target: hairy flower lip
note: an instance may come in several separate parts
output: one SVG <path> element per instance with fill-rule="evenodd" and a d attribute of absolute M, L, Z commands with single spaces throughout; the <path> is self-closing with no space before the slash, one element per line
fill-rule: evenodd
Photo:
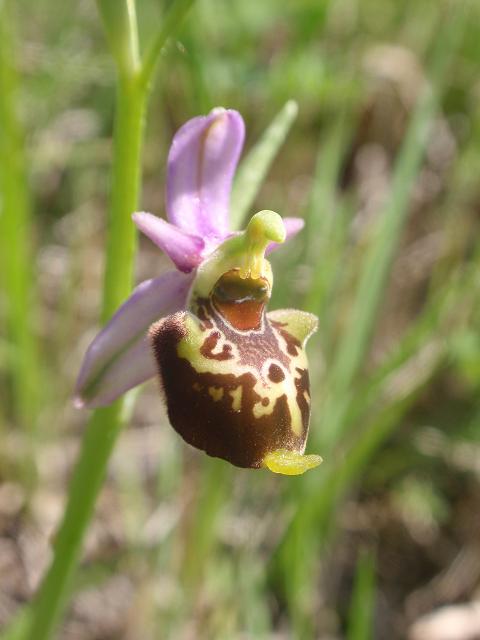
<path fill-rule="evenodd" d="M 137 227 L 169 256 L 177 269 L 140 284 L 93 341 L 86 352 L 76 384 L 74 402 L 76 408 L 107 406 L 120 395 L 155 375 L 146 334 L 150 325 L 161 317 L 185 309 L 195 274 L 225 240 L 240 235 L 229 229 L 229 202 L 232 183 L 244 140 L 245 129 L 242 117 L 237 111 L 217 107 L 206 116 L 195 117 L 183 125 L 175 135 L 168 156 L 166 199 L 167 221 L 144 211 L 133 213 L 132 218 Z M 283 218 L 287 239 L 303 228 L 303 220 L 296 218 Z M 273 241 L 265 248 L 268 255 L 277 245 Z"/>

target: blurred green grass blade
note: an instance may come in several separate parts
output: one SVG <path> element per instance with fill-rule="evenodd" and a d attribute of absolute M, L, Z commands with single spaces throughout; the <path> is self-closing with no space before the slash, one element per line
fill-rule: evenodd
<path fill-rule="evenodd" d="M 360 387 L 348 409 L 347 418 L 349 422 L 366 425 L 355 440 L 341 456 L 334 453 L 325 461 L 321 478 L 310 485 L 299 502 L 299 506 L 284 538 L 279 547 L 278 557 L 284 569 L 286 587 L 293 600 L 301 586 L 306 583 L 311 575 L 311 570 L 305 558 L 305 552 L 311 531 L 314 530 L 314 547 L 326 540 L 332 531 L 335 506 L 342 498 L 348 489 L 358 478 L 377 450 L 401 422 L 401 418 L 449 356 L 449 342 L 442 337 L 448 332 L 451 316 L 474 287 L 477 277 L 477 260 L 472 260 L 469 268 L 454 272 L 449 280 L 439 289 L 422 315 L 404 336 L 397 349 L 375 374 Z M 391 396 L 392 376 L 405 378 L 408 373 L 408 386 L 400 385 L 398 394 L 379 411 L 378 406 L 386 396 Z M 408 371 L 413 365 L 418 374 L 414 379 Z M 422 363 L 419 369 L 418 360 Z"/>
<path fill-rule="evenodd" d="M 341 199 L 338 188 L 342 166 L 356 119 L 349 105 L 344 108 L 327 133 L 325 139 L 320 142 L 315 174 L 307 213 L 305 234 L 306 242 L 306 261 L 311 267 L 311 283 L 301 307 L 319 316 L 319 326 L 318 339 L 322 342 L 324 355 L 326 355 L 330 339 L 329 328 L 336 312 L 336 306 L 333 294 L 338 283 L 338 274 L 343 262 L 342 257 L 346 248 L 351 210 L 350 202 Z"/>
<path fill-rule="evenodd" d="M 335 231 L 336 215 L 338 204 L 338 185 L 343 161 L 346 154 L 351 135 L 351 131 L 357 121 L 351 109 L 347 105 L 336 118 L 332 126 L 328 130 L 325 136 L 321 138 L 316 162 L 315 173 L 311 190 L 306 218 L 306 259 L 314 263 L 319 259 L 323 260 L 322 251 L 328 248 L 330 238 Z"/>
<path fill-rule="evenodd" d="M 298 106 L 295 101 L 289 100 L 277 115 L 259 140 L 242 161 L 237 172 L 232 192 L 230 210 L 231 208 L 231 228 L 235 230 L 241 227 L 247 214 L 251 208 L 274 158 L 285 139 L 298 113 Z"/>
<path fill-rule="evenodd" d="M 188 52 L 188 56 L 185 57 L 185 64 L 188 69 L 190 81 L 188 83 L 188 88 L 192 104 L 190 108 L 193 113 L 208 113 L 216 106 L 212 95 L 212 88 L 209 83 L 206 71 L 207 66 L 204 59 L 208 54 L 208 49 L 206 50 L 205 42 L 198 35 L 198 28 L 192 28 L 191 24 L 187 23 L 182 30 L 182 44 Z"/>
<path fill-rule="evenodd" d="M 409 396 L 388 409 L 381 419 L 374 420 L 348 456 L 339 461 L 333 452 L 343 433 L 350 404 L 355 396 L 354 380 L 365 354 L 393 257 L 407 215 L 410 192 L 418 173 L 430 124 L 433 117 L 446 69 L 462 30 L 465 15 L 459 10 L 441 31 L 433 58 L 431 85 L 426 88 L 417 106 L 395 170 L 391 195 L 386 212 L 380 220 L 376 235 L 365 261 L 349 324 L 340 346 L 331 375 L 331 388 L 324 407 L 321 431 L 323 442 L 322 454 L 328 453 L 323 469 L 315 476 L 306 477 L 298 487 L 294 499 L 297 505 L 292 521 L 278 547 L 278 555 L 273 564 L 275 575 L 280 562 L 283 585 L 293 599 L 290 605 L 294 613 L 297 606 L 296 590 L 306 581 L 311 583 L 311 569 L 309 560 L 296 542 L 299 530 L 304 537 L 310 530 L 318 533 L 312 540 L 310 554 L 315 552 L 334 522 L 331 518 L 334 508 L 354 479 L 358 477 L 373 453 L 395 427 L 415 396 L 416 388 Z M 297 575 L 298 579 L 292 585 L 292 575 Z"/>
<path fill-rule="evenodd" d="M 0 257 L 1 271 L 0 278 L 6 293 L 6 318 L 9 340 L 9 368 L 12 374 L 14 413 L 24 428 L 31 430 L 37 418 L 39 381 L 37 349 L 34 328 L 38 322 L 35 303 L 31 230 L 31 210 L 26 173 L 22 127 L 18 115 L 18 80 L 15 68 L 16 56 L 12 21 L 13 13 L 7 0 L 0 0 Z"/>
<path fill-rule="evenodd" d="M 301 594 L 312 592 L 316 575 L 312 567 L 312 558 L 318 553 L 318 549 L 327 544 L 332 538 L 336 525 L 334 513 L 337 506 L 353 483 L 357 480 L 374 454 L 396 427 L 417 398 L 424 385 L 436 371 L 441 361 L 440 357 L 424 379 L 422 385 L 375 415 L 346 452 L 338 452 L 325 462 L 321 477 L 317 479 L 314 490 L 309 492 L 309 499 L 302 498 L 286 534 L 281 541 L 272 562 L 270 569 L 271 574 L 283 589 L 293 615 L 301 618 L 303 606 Z"/>
<path fill-rule="evenodd" d="M 278 560 L 281 562 L 272 564 L 270 575 L 274 580 L 276 591 L 280 587 L 288 605 L 288 609 L 294 629 L 294 637 L 304 638 L 306 640 L 315 638 L 311 613 L 315 588 L 319 574 L 319 564 L 312 561 L 318 548 L 317 538 L 323 534 L 318 527 L 314 529 L 308 526 L 310 519 L 307 507 L 292 524 L 289 530 L 288 546 L 281 546 Z"/>
<path fill-rule="evenodd" d="M 359 387 L 357 394 L 348 411 L 348 420 L 358 424 L 368 422 L 338 463 L 335 453 L 325 461 L 320 482 L 310 486 L 310 499 L 303 498 L 290 527 L 298 526 L 307 531 L 309 518 L 316 519 L 316 539 L 322 538 L 323 525 L 330 519 L 336 500 L 359 475 L 377 449 L 388 436 L 423 388 L 449 357 L 450 344 L 445 338 L 451 325 L 450 317 L 474 288 L 478 277 L 478 263 L 474 259 L 469 267 L 453 275 L 436 294 L 427 308 L 401 340 L 398 347 L 370 378 Z M 401 385 L 396 395 L 379 410 L 378 405 L 386 396 L 391 396 L 392 376 L 404 377 L 414 365 L 418 372 L 415 379 L 408 373 L 409 386 Z M 295 546 L 295 532 L 287 535 Z M 374 415 L 370 421 L 367 415 Z M 417 366 L 420 359 L 422 366 Z"/>
<path fill-rule="evenodd" d="M 368 348 L 371 335 L 374 328 L 378 310 L 388 279 L 390 268 L 408 215 L 411 192 L 418 175 L 448 64 L 463 30 L 465 13 L 460 8 L 443 29 L 438 39 L 433 58 L 429 80 L 425 85 L 415 110 L 395 168 L 389 202 L 379 219 L 374 238 L 366 256 L 347 328 L 340 343 L 331 374 L 331 390 L 325 406 L 322 431 L 324 445 L 328 449 L 341 434 L 345 412 L 354 379 L 360 368 Z"/>
<path fill-rule="evenodd" d="M 32 613 L 32 609 L 31 605 L 24 605 L 9 623 L 5 629 L 1 632 L 0 637 L 1 640 L 24 640 L 26 632 L 30 623 Z"/>
<path fill-rule="evenodd" d="M 387 358 L 359 388 L 349 407 L 346 420 L 350 423 L 355 423 L 376 403 L 387 401 L 385 397 L 392 397 L 392 386 L 397 386 L 404 393 L 406 389 L 423 384 L 424 375 L 429 373 L 426 365 L 437 358 L 447 358 L 448 344 L 443 338 L 450 330 L 449 318 L 463 299 L 472 281 L 471 277 L 460 279 L 454 274 L 437 293 L 417 320 L 401 338 L 395 350 Z M 394 379 L 400 382 L 400 378 L 404 380 L 403 384 L 395 384 Z"/>
<path fill-rule="evenodd" d="M 404 337 L 398 349 L 382 367 L 376 379 L 365 384 L 357 393 L 358 399 L 349 409 L 348 419 L 365 425 L 347 451 L 339 451 L 325 461 L 321 478 L 309 487 L 309 500 L 304 495 L 286 534 L 279 546 L 270 571 L 282 582 L 291 607 L 301 610 L 302 602 L 299 596 L 302 589 L 308 591 L 314 577 L 309 560 L 312 553 L 331 538 L 335 529 L 334 510 L 350 487 L 360 476 L 378 449 L 401 423 L 402 416 L 410 409 L 421 392 L 449 357 L 449 344 L 439 331 L 442 324 L 445 330 L 449 327 L 449 317 L 472 289 L 477 278 L 476 261 L 472 261 L 471 268 L 454 275 L 443 287 L 423 315 Z M 390 395 L 391 375 L 402 376 L 420 358 L 422 365 L 414 384 L 400 387 L 398 394 L 379 411 L 378 404 L 386 393 Z M 430 344 L 435 339 L 437 348 Z M 279 569 L 284 576 L 279 576 Z"/>
<path fill-rule="evenodd" d="M 373 620 L 375 600 L 375 560 L 372 554 L 368 550 L 361 553 L 357 563 L 354 587 L 349 614 L 347 640 L 370 640 L 374 637 L 373 632 Z"/>
<path fill-rule="evenodd" d="M 170 37 L 177 32 L 181 24 L 194 3 L 195 0 L 175 0 L 169 4 L 169 9 L 162 21 L 160 27 L 146 51 L 143 57 L 140 79 L 140 85 L 147 90 L 154 75 L 162 49 Z"/>
<path fill-rule="evenodd" d="M 200 486 L 191 527 L 185 547 L 185 554 L 183 566 L 183 577 L 188 588 L 195 588 L 202 576 L 215 540 L 219 515 L 226 502 L 228 491 L 231 485 L 232 475 L 227 465 L 223 460 L 215 459 L 208 459 L 206 466 L 202 469 Z"/>
<path fill-rule="evenodd" d="M 239 596 L 241 603 L 241 609 L 244 619 L 243 626 L 249 638 L 264 639 L 271 638 L 273 633 L 271 621 L 271 615 L 268 604 L 267 598 L 265 598 L 266 588 L 264 581 L 265 576 L 258 558 L 252 557 L 252 553 L 247 553 L 240 556 L 237 569 L 238 579 Z"/>

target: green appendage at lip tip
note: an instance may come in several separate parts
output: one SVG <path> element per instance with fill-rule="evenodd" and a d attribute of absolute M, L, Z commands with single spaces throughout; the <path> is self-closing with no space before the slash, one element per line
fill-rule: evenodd
<path fill-rule="evenodd" d="M 285 475 L 300 475 L 311 469 L 315 468 L 323 462 L 321 456 L 313 454 L 305 455 L 296 452 L 283 449 L 280 449 L 275 451 L 268 453 L 263 460 L 263 466 L 274 473 Z"/>

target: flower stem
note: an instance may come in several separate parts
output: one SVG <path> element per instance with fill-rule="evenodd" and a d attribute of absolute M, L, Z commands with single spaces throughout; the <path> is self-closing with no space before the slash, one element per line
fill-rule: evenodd
<path fill-rule="evenodd" d="M 146 92 L 139 88 L 135 75 L 132 79 L 119 79 L 117 90 L 117 114 L 115 127 L 110 216 L 108 227 L 107 256 L 105 271 L 102 322 L 107 322 L 120 304 L 124 302 L 131 290 L 133 279 L 134 258 L 136 246 L 136 231 L 130 216 L 138 207 L 139 185 L 140 181 L 141 151 L 143 136 Z"/>
<path fill-rule="evenodd" d="M 94 506 L 104 478 L 109 458 L 123 422 L 120 418 L 122 402 L 118 400 L 115 404 L 95 411 L 88 425 L 82 444 L 82 448 L 69 489 L 69 497 L 62 524 L 55 540 L 54 559 L 39 592 L 33 613 L 32 623 L 25 637 L 34 640 L 46 640 L 50 638 L 61 615 L 68 598 L 72 578 L 81 552 L 82 542 L 89 523 L 93 514 Z"/>
<path fill-rule="evenodd" d="M 117 308 L 128 296 L 132 288 L 136 235 L 131 215 L 138 207 L 141 172 L 141 153 L 144 130 L 144 120 L 151 78 L 156 65 L 156 60 L 166 39 L 178 26 L 192 2 L 188 0 L 175 0 L 144 63 L 140 59 L 134 0 L 96 0 L 104 23 L 106 34 L 118 71 L 112 178 L 102 313 L 102 323 L 107 322 Z M 37 596 L 30 627 L 26 636 L 29 640 L 46 640 L 50 638 L 66 604 L 73 576 L 81 551 L 83 539 L 93 514 L 96 500 L 105 476 L 109 459 L 117 438 L 126 421 L 128 409 L 120 399 L 110 406 L 96 410 L 90 419 L 70 487 L 66 510 L 55 543 L 54 559 Z"/>
<path fill-rule="evenodd" d="M 72 578 L 81 550 L 83 538 L 93 514 L 95 503 L 103 482 L 111 452 L 124 422 L 121 418 L 123 401 L 118 401 L 112 405 L 95 411 L 89 422 L 70 487 L 68 501 L 61 526 L 55 541 L 54 559 L 37 597 L 31 627 L 26 637 L 36 640 L 45 640 L 50 638 L 66 602 Z M 102 315 L 102 321 L 106 322 L 129 294 L 132 287 L 136 233 L 130 216 L 138 207 L 144 116 L 147 94 L 139 85 L 135 74 L 126 75 L 119 72 L 117 94 L 110 210 Z"/>

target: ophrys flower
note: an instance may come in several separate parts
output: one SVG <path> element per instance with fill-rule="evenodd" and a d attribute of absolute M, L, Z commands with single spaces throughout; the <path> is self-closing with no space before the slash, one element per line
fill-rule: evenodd
<path fill-rule="evenodd" d="M 159 373 L 172 426 L 191 444 L 238 466 L 254 467 L 267 466 L 273 470 L 286 473 L 299 473 L 319 463 L 318 456 L 303 456 L 310 413 L 308 373 L 304 345 L 316 326 L 316 317 L 299 311 L 287 310 L 266 313 L 265 306 L 270 297 L 273 280 L 270 265 L 263 255 L 303 227 L 299 218 L 282 218 L 273 212 L 261 212 L 252 218 L 245 232 L 231 233 L 228 223 L 231 185 L 243 143 L 244 127 L 242 117 L 236 111 L 216 109 L 208 115 L 191 119 L 175 135 L 168 158 L 166 201 L 167 222 L 148 213 L 135 213 L 133 219 L 140 230 L 169 255 L 177 269 L 139 285 L 88 348 L 77 383 L 76 405 L 93 407 L 109 404 L 122 393 Z"/>

